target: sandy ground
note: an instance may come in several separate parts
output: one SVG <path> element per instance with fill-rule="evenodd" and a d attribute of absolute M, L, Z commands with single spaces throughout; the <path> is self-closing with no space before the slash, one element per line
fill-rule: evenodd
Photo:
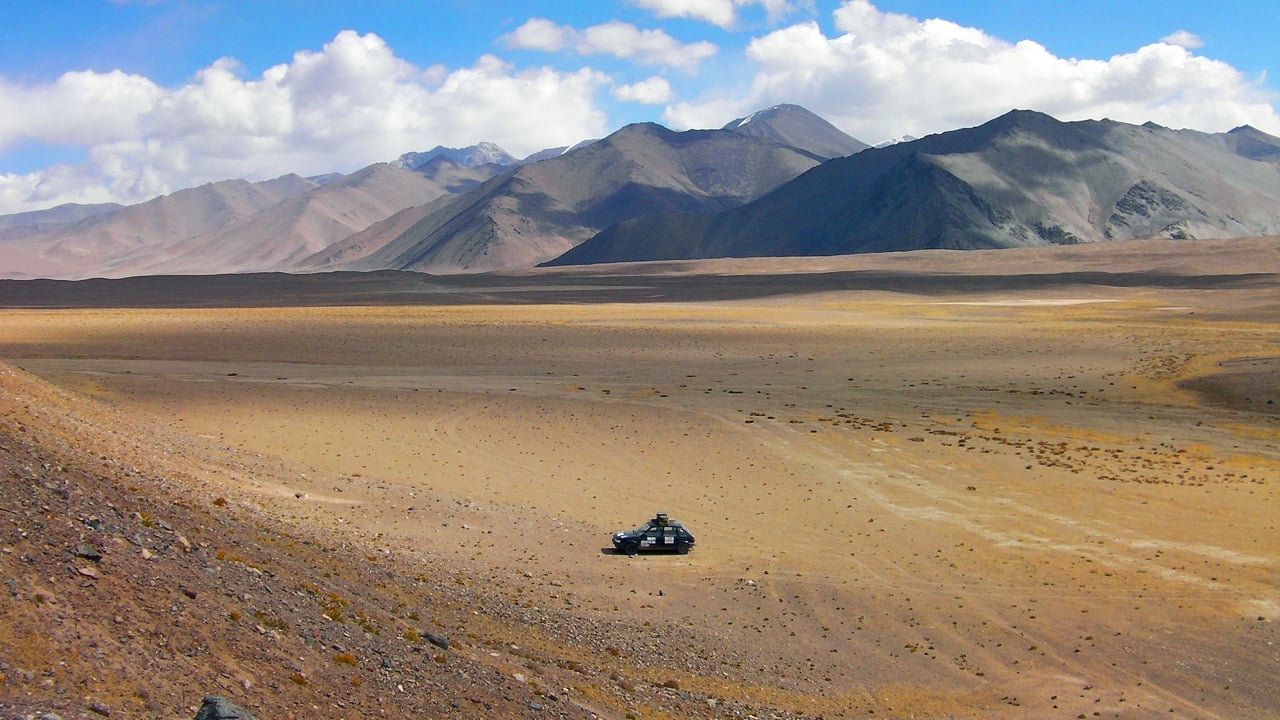
<path fill-rule="evenodd" d="M 283 521 L 323 527 L 403 562 L 440 562 L 487 596 L 552 611 L 569 623 L 612 623 L 670 639 L 669 653 L 701 659 L 706 671 L 681 676 L 681 690 L 825 717 L 1279 717 L 1280 497 L 1279 291 L 1273 281 L 1240 287 L 1103 286 L 902 292 L 848 289 L 718 302 L 143 310 L 0 310 L 0 358 L 78 394 L 159 423 L 213 452 L 247 453 L 281 468 L 226 489 Z M 693 554 L 626 558 L 609 550 L 609 532 L 639 523 L 664 510 L 698 534 Z"/>

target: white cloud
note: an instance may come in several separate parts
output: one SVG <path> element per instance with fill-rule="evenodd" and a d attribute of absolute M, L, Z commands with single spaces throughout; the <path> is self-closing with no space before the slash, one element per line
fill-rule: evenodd
<path fill-rule="evenodd" d="M 30 88 L 9 83 L 0 78 L 0 105 L 6 109 L 0 116 L 0 150 L 25 140 L 62 144 L 89 144 L 136 132 L 136 125 L 140 116 L 151 108 L 164 92 L 148 79 L 118 71 L 106 73 L 79 71 L 66 73 L 51 84 Z"/>
<path fill-rule="evenodd" d="M 1197 49 L 1203 46 L 1203 40 L 1195 34 L 1185 30 L 1179 30 L 1162 38 L 1160 42 L 1189 49 Z"/>
<path fill-rule="evenodd" d="M 573 29 L 558 25 L 553 21 L 543 18 L 532 18 L 503 38 L 504 42 L 511 47 L 540 50 L 550 52 L 559 51 L 568 45 Z"/>
<path fill-rule="evenodd" d="M 319 51 L 303 51 L 254 78 L 245 78 L 234 60 L 218 60 L 181 87 L 163 89 L 145 78 L 121 73 L 68 73 L 48 85 L 24 86 L 0 80 L 0 150 L 25 142 L 87 146 L 88 161 L 20 174 L 0 174 L 0 214 L 37 209 L 65 202 L 134 202 L 200 183 L 236 177 L 263 179 L 294 171 L 305 174 L 354 169 L 438 144 L 461 146 L 488 139 L 517 155 L 601 136 L 607 131 L 605 114 L 597 107 L 597 96 L 611 78 L 590 68 L 567 72 L 546 68 L 517 69 L 492 56 L 482 56 L 473 66 L 449 70 L 438 67 L 421 69 L 397 57 L 379 36 L 343 31 Z"/>
<path fill-rule="evenodd" d="M 723 28 L 731 28 L 738 23 L 738 8 L 749 5 L 761 5 L 765 10 L 770 22 L 775 22 L 794 10 L 797 4 L 791 0 L 631 0 L 633 4 L 651 11 L 659 17 L 666 18 L 677 17 L 704 21 Z"/>
<path fill-rule="evenodd" d="M 672 89 L 670 83 L 664 77 L 654 76 L 636 83 L 618 86 L 612 89 L 611 93 L 618 99 L 623 101 L 657 105 L 669 102 L 672 96 Z"/>
<path fill-rule="evenodd" d="M 795 24 L 753 39 L 746 52 L 756 68 L 749 92 L 672 105 L 665 112 L 666 121 L 677 127 L 718 127 L 729 119 L 775 103 L 792 102 L 804 105 L 856 137 L 871 143 L 908 134 L 917 136 L 981 123 L 1013 108 L 1037 109 L 1065 120 L 1108 117 L 1115 120 L 1220 131 L 1248 122 L 1270 133 L 1280 133 L 1280 118 L 1267 91 L 1228 64 L 1194 54 L 1187 44 L 1194 36 L 1183 34 L 1107 59 L 1063 59 L 1030 40 L 1013 43 L 949 21 L 883 12 L 865 0 L 848 0 L 833 13 L 839 34 L 827 36 L 815 22 Z"/>
<path fill-rule="evenodd" d="M 715 44 L 705 41 L 682 43 L 662 30 L 638 28 L 631 24 L 615 20 L 581 29 L 559 25 L 542 18 L 532 18 L 514 31 L 502 37 L 501 41 L 508 47 L 549 51 L 555 51 L 570 47 L 583 56 L 605 54 L 634 61 L 643 65 L 654 65 L 694 71 L 702 61 L 716 54 L 718 50 Z"/>

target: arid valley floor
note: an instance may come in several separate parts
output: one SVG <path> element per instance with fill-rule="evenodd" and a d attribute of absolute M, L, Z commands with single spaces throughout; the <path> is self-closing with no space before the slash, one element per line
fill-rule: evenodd
<path fill-rule="evenodd" d="M 8 284 L 0 294 L 0 702 L 5 717 L 51 710 L 72 717 L 191 717 L 205 692 L 222 694 L 263 718 L 384 717 L 1280 718 L 1280 239 L 1216 243 L 1134 242 L 1107 247 L 616 267 L 418 282 L 420 290 L 367 295 L 368 280 L 316 277 L 275 304 L 251 280 L 164 279 L 158 285 Z M 610 532 L 640 523 L 665 510 L 699 537 L 692 554 L 627 557 L 610 550 Z"/>

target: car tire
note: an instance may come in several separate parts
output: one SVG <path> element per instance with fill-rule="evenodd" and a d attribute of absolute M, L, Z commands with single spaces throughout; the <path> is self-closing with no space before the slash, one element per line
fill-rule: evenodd
<path fill-rule="evenodd" d="M 623 551 L 629 556 L 633 557 L 638 554 L 639 547 L 639 543 L 635 541 L 629 541 L 623 544 Z"/>
<path fill-rule="evenodd" d="M 688 542 L 681 542 L 676 544 L 676 552 L 679 554 L 687 554 L 690 552 L 691 546 Z"/>

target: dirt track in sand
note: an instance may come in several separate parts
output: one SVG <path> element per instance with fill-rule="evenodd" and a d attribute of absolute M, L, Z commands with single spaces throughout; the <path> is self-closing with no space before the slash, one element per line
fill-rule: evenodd
<path fill-rule="evenodd" d="M 1278 708 L 1279 516 L 1280 425 L 1266 400 L 1280 401 L 1280 388 L 1231 373 L 1239 359 L 1277 355 L 1276 288 L 1082 287 L 1072 289 L 894 293 L 844 289 L 764 300 L 631 304 L 180 310 L 4 311 L 2 353 L 11 363 L 63 386 L 228 451 L 254 453 L 290 468 L 234 488 L 288 522 L 316 524 L 388 552 L 425 552 L 496 596 L 595 621 L 643 619 L 724 673 L 683 676 L 681 689 L 829 716 L 952 717 L 1268 717 Z M 638 522 L 664 509 L 694 528 L 700 543 L 690 556 L 619 557 L 606 550 L 609 532 Z"/>

